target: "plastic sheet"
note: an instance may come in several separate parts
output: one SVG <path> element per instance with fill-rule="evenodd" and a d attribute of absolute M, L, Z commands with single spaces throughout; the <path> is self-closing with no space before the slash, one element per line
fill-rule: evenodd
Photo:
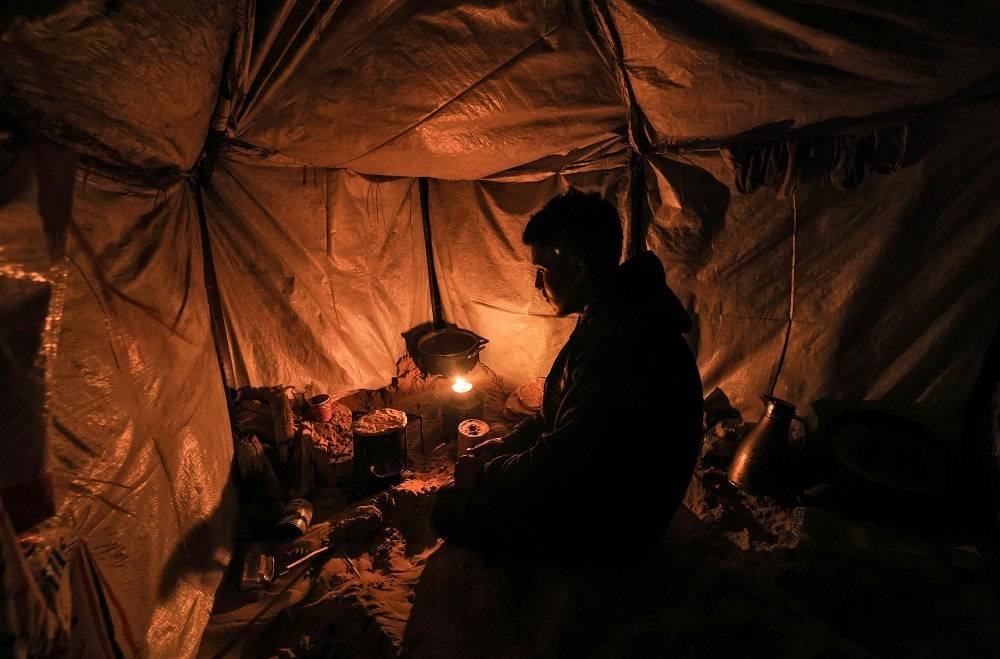
<path fill-rule="evenodd" d="M 60 514 L 80 533 L 87 570 L 76 575 L 78 625 L 71 638 L 77 655 L 193 655 L 228 551 L 231 505 L 226 498 L 231 446 L 202 273 L 201 237 L 191 188 L 175 174 L 197 163 L 211 122 L 225 141 L 204 196 L 228 342 L 237 385 L 310 384 L 334 394 L 388 384 L 404 348 L 401 333 L 431 319 L 417 186 L 411 176 L 429 177 L 436 265 L 447 318 L 492 340 L 482 358 L 511 384 L 545 373 L 573 320 L 555 319 L 536 293 L 521 231 L 530 214 L 569 184 L 609 194 L 627 217 L 629 146 L 652 146 L 644 169 L 652 227 L 647 242 L 666 262 L 669 280 L 696 317 L 695 346 L 707 390 L 719 385 L 749 419 L 760 414 L 756 396 L 768 388 L 791 316 L 790 341 L 775 393 L 804 407 L 828 397 L 891 403 L 953 437 L 998 318 L 997 137 L 994 104 L 935 116 L 928 142 L 897 173 L 869 175 L 854 192 L 806 182 L 788 199 L 765 187 L 742 196 L 717 152 L 683 151 L 690 143 L 772 139 L 804 126 L 826 134 L 880 112 L 918 116 L 929 105 L 986 97 L 1000 72 L 998 13 L 990 5 L 822 2 L 530 2 L 314 2 L 104 3 L 79 0 L 35 7 L 33 18 L 1 24 L 0 83 L 4 103 L 26 122 L 130 178 L 166 180 L 161 189 L 124 186 L 94 173 L 78 180 L 69 261 L 60 259 L 69 225 L 46 223 L 33 178 L 1 202 L 2 312 L 24 324 L 14 365 L 25 434 L 11 438 L 0 485 L 20 484 L 52 471 Z M 86 595 L 107 594 L 105 613 Z M 230 69 L 219 75 L 231 34 Z"/>
<path fill-rule="evenodd" d="M 652 159 L 650 204 L 656 211 L 648 242 L 667 264 L 669 280 L 695 315 L 698 358 L 706 391 L 721 386 L 747 418 L 757 419 L 762 409 L 756 396 L 767 392 L 781 349 L 790 311 L 794 251 L 794 315 L 788 349 L 775 394 L 806 409 L 817 400 L 876 401 L 919 419 L 952 439 L 961 432 L 966 401 L 1000 318 L 1000 265 L 991 246 L 1000 242 L 1000 215 L 995 185 L 1000 135 L 986 118 L 996 111 L 996 104 L 941 116 L 912 135 L 918 153 L 901 170 L 888 175 L 872 174 L 854 191 L 832 189 L 821 180 L 800 185 L 793 198 L 780 199 L 771 189 L 740 196 L 730 172 L 718 155 L 697 155 L 680 160 Z"/>
<path fill-rule="evenodd" d="M 0 152 L 9 166 L 0 171 L 0 317 L 0 384 L 6 393 L 0 401 L 0 413 L 9 425 L 4 437 L 5 460 L 0 475 L 0 483 L 14 529 L 21 530 L 37 523 L 54 512 L 45 449 L 44 407 L 46 370 L 53 357 L 59 326 L 66 269 L 64 250 L 70 219 L 77 159 L 73 153 L 45 140 L 28 140 L 12 134 L 9 139 L 0 140 Z"/>
<path fill-rule="evenodd" d="M 702 140 L 725 140 L 750 129 L 761 136 L 830 120 L 864 116 L 940 102 L 987 82 L 1000 73 L 1000 54 L 997 38 L 1000 28 L 996 7 L 971 3 L 921 5 L 917 11 L 910 3 L 811 2 L 691 1 L 663 3 L 610 0 L 607 4 L 623 50 L 625 67 L 639 106 L 656 135 L 656 143 L 669 145 Z"/>
<path fill-rule="evenodd" d="M 71 632 L 72 652 L 80 656 L 115 656 L 114 648 L 128 656 L 193 656 L 229 555 L 235 502 L 228 495 L 232 448 L 223 387 L 211 338 L 202 275 L 200 237 L 191 192 L 183 181 L 163 190 L 129 188 L 94 173 L 80 173 L 73 215 L 79 234 L 71 241 L 58 350 L 48 370 L 48 455 L 56 491 L 57 513 L 80 537 L 92 567 L 86 582 L 77 582 L 73 596 L 78 623 Z"/>
<path fill-rule="evenodd" d="M 403 333 L 432 319 L 418 187 L 416 180 L 363 176 L 340 170 L 271 167 L 223 160 L 217 166 L 206 200 L 213 254 L 238 384 L 312 386 L 335 396 L 357 389 L 383 387 L 395 374 L 395 364 L 405 351 Z"/>
<path fill-rule="evenodd" d="M 68 622 L 52 607 L 36 581 L 34 573 L 23 555 L 19 540 L 0 500 L 0 565 L 4 566 L 0 574 L 0 654 L 11 659 L 24 659 L 28 657 L 55 656 L 66 653 L 68 645 Z"/>
<path fill-rule="evenodd" d="M 79 152 L 97 156 L 107 163 L 151 169 L 191 167 L 201 151 L 218 93 L 218 83 L 234 20 L 236 0 L 176 0 L 169 3 L 101 2 L 47 2 L 31 7 L 33 16 L 12 21 L 0 42 L 0 78 L 6 78 L 10 88 L 6 104 L 16 105 L 26 120 L 59 141 L 72 144 Z"/>
<path fill-rule="evenodd" d="M 250 14 L 257 31 L 275 39 L 257 38 L 242 80 L 236 80 L 229 130 L 237 139 L 301 163 L 385 175 L 473 180 L 557 154 L 568 156 L 574 149 L 621 139 L 625 110 L 615 81 L 579 19 L 569 14 L 563 2 L 512 1 L 496 5 L 416 2 L 321 3 L 308 10 L 286 3 L 276 10 L 277 24 L 265 29 L 267 18 Z"/>

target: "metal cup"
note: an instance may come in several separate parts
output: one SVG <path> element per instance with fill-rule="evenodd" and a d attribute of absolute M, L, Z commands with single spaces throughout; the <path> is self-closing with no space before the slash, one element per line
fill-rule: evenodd
<path fill-rule="evenodd" d="M 295 537 L 299 537 L 303 535 L 308 528 L 313 518 L 313 508 L 310 502 L 304 499 L 293 499 L 287 503 L 277 524 L 279 533 L 284 536 Z"/>
<path fill-rule="evenodd" d="M 275 561 L 273 556 L 266 553 L 262 546 L 252 546 L 245 552 L 242 568 L 239 587 L 242 592 L 258 590 L 271 584 L 275 574 Z"/>
<path fill-rule="evenodd" d="M 333 402 L 331 398 L 328 394 L 320 394 L 315 396 L 310 397 L 306 402 L 308 406 L 308 415 L 312 420 L 320 422 L 328 422 L 332 419 L 333 413 Z"/>

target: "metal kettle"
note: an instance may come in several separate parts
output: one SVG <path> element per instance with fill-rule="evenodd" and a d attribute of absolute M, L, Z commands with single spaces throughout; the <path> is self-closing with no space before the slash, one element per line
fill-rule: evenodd
<path fill-rule="evenodd" d="M 804 423 L 803 419 L 795 415 L 795 406 L 789 402 L 763 394 L 761 398 L 765 405 L 765 411 L 757 425 L 742 440 L 734 455 L 727 474 L 729 481 L 744 492 L 755 495 L 773 495 L 787 489 L 791 455 L 789 447 L 790 424 L 794 420 Z"/>

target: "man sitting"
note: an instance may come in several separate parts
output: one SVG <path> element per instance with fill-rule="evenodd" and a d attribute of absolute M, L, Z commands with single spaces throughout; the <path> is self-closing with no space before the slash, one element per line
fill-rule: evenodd
<path fill-rule="evenodd" d="M 455 487 L 439 491 L 433 518 L 439 534 L 451 542 L 504 554 L 550 555 L 549 550 L 570 549 L 578 556 L 615 550 L 645 551 L 658 540 L 682 500 L 700 447 L 702 426 L 702 389 L 697 366 L 682 335 L 692 328 L 688 315 L 668 285 L 659 259 L 649 251 L 618 265 L 622 244 L 621 221 L 614 206 L 599 196 L 572 190 L 550 201 L 528 221 L 523 237 L 537 268 L 536 286 L 561 316 L 579 314 L 577 326 L 555 360 L 546 379 L 540 415 L 519 424 L 508 436 L 479 444 L 456 463 Z"/>

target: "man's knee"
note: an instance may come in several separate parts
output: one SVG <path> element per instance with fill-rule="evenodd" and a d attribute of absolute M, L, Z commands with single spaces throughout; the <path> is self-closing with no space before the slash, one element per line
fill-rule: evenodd
<path fill-rule="evenodd" d="M 432 523 L 439 536 L 453 543 L 467 546 L 477 544 L 478 529 L 484 522 L 485 512 L 481 494 L 464 490 L 459 490 L 450 485 L 437 491 L 432 513 Z"/>
<path fill-rule="evenodd" d="M 453 486 L 446 486 L 436 493 L 432 511 L 432 523 L 438 534 L 447 539 L 446 532 L 452 528 L 461 515 L 458 509 L 458 503 L 455 496 L 455 491 Z"/>

